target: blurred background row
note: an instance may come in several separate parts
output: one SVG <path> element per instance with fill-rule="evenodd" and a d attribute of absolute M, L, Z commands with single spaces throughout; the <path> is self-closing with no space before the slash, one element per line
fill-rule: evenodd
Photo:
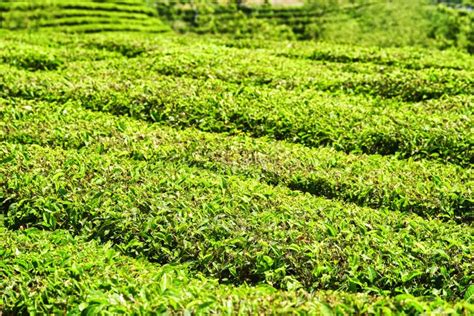
<path fill-rule="evenodd" d="M 0 3 L 0 26 L 7 29 L 42 28 L 59 29 L 70 32 L 89 32 L 121 30 L 132 30 L 159 32 L 168 31 L 223 35 L 238 38 L 317 40 L 336 43 L 386 47 L 395 46 L 412 46 L 431 47 L 441 49 L 454 48 L 471 53 L 474 53 L 474 0 L 441 1 L 437 0 L 276 0 L 222 0 L 218 1 L 190 0 L 177 1 L 163 0 L 40 0 L 25 1 L 7 0 Z"/>

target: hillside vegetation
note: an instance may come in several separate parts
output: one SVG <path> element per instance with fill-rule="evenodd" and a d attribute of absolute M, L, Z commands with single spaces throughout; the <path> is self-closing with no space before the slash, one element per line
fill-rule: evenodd
<path fill-rule="evenodd" d="M 9 314 L 306 314 L 324 315 L 383 314 L 417 314 L 468 315 L 474 314 L 474 198 L 473 191 L 474 133 L 473 122 L 474 58 L 463 49 L 436 50 L 417 47 L 384 47 L 263 38 L 253 36 L 180 34 L 139 27 L 130 32 L 120 32 L 130 19 L 118 15 L 145 14 L 150 25 L 163 25 L 154 13 L 125 13 L 124 7 L 150 10 L 139 2 L 74 2 L 74 9 L 64 1 L 50 2 L 3 2 L 2 21 L 34 21 L 33 26 L 5 27 L 0 32 L 0 313 Z M 36 11 L 53 15 L 77 12 L 87 22 L 83 28 L 48 17 L 31 19 Z M 109 28 L 95 27 L 95 16 L 107 11 L 121 21 Z"/>
<path fill-rule="evenodd" d="M 165 1 L 158 1 L 161 15 L 167 19 L 175 29 L 181 32 L 190 31 L 200 33 L 227 34 L 239 38 L 255 37 L 263 38 L 313 40 L 343 44 L 390 47 L 411 46 L 441 48 L 441 49 L 454 48 L 474 54 L 474 5 L 471 0 L 457 1 L 409 0 L 386 1 L 350 0 L 329 1 L 323 0 L 308 0 L 304 6 L 252 6 L 249 1 L 240 6 L 209 4 L 212 2 L 195 0 L 192 5 L 187 0 L 172 6 L 159 4 Z"/>
<path fill-rule="evenodd" d="M 26 1 L 15 0 L 3 0 L 0 4 L 0 26 L 5 29 L 38 29 L 69 32 L 129 31 L 163 32 L 170 29 L 156 17 L 157 13 L 153 8 L 145 5 L 143 1 L 139 0 L 33 0 Z"/>

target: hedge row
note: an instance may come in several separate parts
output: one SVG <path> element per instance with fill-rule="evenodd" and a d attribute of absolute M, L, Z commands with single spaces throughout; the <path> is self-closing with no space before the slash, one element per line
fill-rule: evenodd
<path fill-rule="evenodd" d="M 42 46 L 33 44 L 25 44 L 19 45 L 13 42 L 5 41 L 0 44 L 0 62 L 13 66 L 20 69 L 24 69 L 30 71 L 34 71 L 57 70 L 66 66 L 69 60 L 73 60 L 77 61 L 84 60 L 90 60 L 88 61 L 116 58 L 122 56 L 118 53 L 115 53 L 103 50 L 93 50 L 86 48 L 77 47 L 73 50 L 66 48 L 49 48 L 45 51 Z"/>
<path fill-rule="evenodd" d="M 474 151 L 472 133 L 472 96 L 462 96 L 440 100 L 435 103 L 403 103 L 355 96 L 337 95 L 310 90 L 302 91 L 291 91 L 228 83 L 217 79 L 196 79 L 178 76 L 172 72 L 167 75 L 156 74 L 139 59 L 119 59 L 103 61 L 70 63 L 67 68 L 59 72 L 32 73 L 0 65 L 0 97 L 19 97 L 64 102 L 73 100 L 90 109 L 103 111 L 121 115 L 125 114 L 148 121 L 160 122 L 179 127 L 196 127 L 204 131 L 237 133 L 244 132 L 255 137 L 268 136 L 275 139 L 284 140 L 312 147 L 330 146 L 340 151 L 388 155 L 396 155 L 400 158 L 427 158 L 467 166 L 474 161 Z M 451 107 L 455 110 L 443 111 Z M 432 114 L 426 115 L 429 110 Z"/>
<path fill-rule="evenodd" d="M 287 291 L 278 291 L 269 286 L 252 287 L 248 286 L 232 287 L 218 284 L 216 280 L 204 278 L 183 266 L 160 266 L 121 255 L 108 244 L 104 246 L 95 242 L 72 236 L 65 231 L 46 232 L 33 229 L 13 232 L 0 228 L 0 286 L 2 311 L 8 314 L 29 313 L 61 314 L 65 311 L 75 314 L 121 313 L 134 314 L 163 313 L 167 312 L 201 314 L 206 313 L 233 314 L 288 313 L 319 314 L 324 313 L 347 314 L 391 314 L 393 310 L 409 314 L 418 313 L 468 314 L 474 312 L 474 305 L 468 302 L 450 303 L 438 299 L 418 298 L 405 294 L 392 298 L 371 296 L 366 294 L 351 294 L 340 292 L 324 292 L 308 293 L 301 290 Z"/>
<path fill-rule="evenodd" d="M 188 50 L 199 48 L 203 46 L 214 46 L 232 48 L 245 51 L 250 48 L 253 53 L 258 52 L 275 56 L 282 56 L 288 58 L 304 58 L 317 61 L 343 63 L 354 63 L 375 64 L 381 66 L 395 66 L 399 68 L 414 69 L 424 69 L 428 68 L 462 70 L 472 71 L 474 67 L 474 62 L 471 55 L 454 50 L 436 51 L 411 47 L 393 48 L 362 47 L 319 42 L 295 41 L 280 41 L 244 39 L 230 39 L 218 37 L 200 37 L 189 34 L 176 37 L 153 38 L 153 44 L 159 44 L 163 43 L 162 47 L 192 47 Z M 111 48 L 122 45 L 127 46 L 132 42 L 148 53 L 152 53 L 157 50 L 151 45 L 148 37 L 144 35 L 138 37 L 128 34 L 122 34 L 112 40 L 110 36 L 101 34 L 93 37 L 83 37 L 75 42 L 79 44 L 84 43 L 107 42 L 112 44 Z M 50 43 L 65 40 L 58 34 L 53 38 L 45 38 Z"/>
<path fill-rule="evenodd" d="M 347 93 L 363 94 L 385 98 L 395 98 L 407 101 L 417 101 L 436 98 L 446 95 L 473 94 L 473 79 L 474 71 L 430 68 L 418 70 L 401 69 L 393 66 L 380 67 L 379 65 L 367 63 L 356 64 L 338 63 L 318 63 L 305 60 L 284 58 L 253 50 L 220 48 L 211 46 L 210 48 L 195 49 L 179 48 L 173 50 L 157 52 L 151 55 L 149 59 L 140 61 L 144 66 L 160 73 L 186 76 L 196 78 L 216 78 L 229 82 L 298 90 L 313 89 L 324 90 L 333 92 L 340 91 Z"/>
<path fill-rule="evenodd" d="M 270 41 L 272 40 L 261 41 L 253 39 L 239 39 L 213 38 L 208 40 L 214 44 L 243 49 L 256 49 L 263 50 L 267 53 L 277 56 L 281 56 L 289 58 L 300 58 L 318 61 L 322 61 L 338 63 L 371 63 L 383 66 L 395 66 L 399 68 L 419 70 L 432 68 L 437 69 L 474 70 L 474 61 L 470 55 L 456 50 L 447 50 L 443 51 L 435 50 L 428 50 L 414 47 L 392 48 L 370 47 L 354 46 L 321 42 L 316 43 L 304 41 Z"/>
<path fill-rule="evenodd" d="M 418 101 L 427 99 L 438 98 L 444 95 L 474 94 L 473 70 L 467 69 L 458 70 L 448 69 L 425 69 L 417 70 L 401 69 L 395 66 L 388 66 L 382 69 L 380 65 L 368 63 L 357 63 L 348 65 L 347 63 L 317 63 L 301 59 L 294 59 L 276 56 L 265 51 L 229 48 L 208 44 L 202 44 L 198 42 L 192 46 L 176 43 L 168 47 L 165 46 L 148 54 L 148 58 L 135 61 L 150 71 L 178 76 L 184 76 L 203 79 L 214 78 L 234 83 L 279 88 L 302 90 L 313 89 L 354 94 L 362 94 L 386 98 L 397 98 L 407 101 Z M 110 48 L 114 51 L 121 44 L 113 43 Z"/>
<path fill-rule="evenodd" d="M 3 21 L 3 27 L 10 28 L 14 28 L 7 25 L 10 23 L 14 24 L 16 22 L 19 27 L 22 21 L 29 22 L 36 20 L 41 20 L 61 18 L 80 17 L 103 17 L 131 19 L 140 19 L 144 20 L 149 18 L 146 14 L 140 13 L 118 12 L 88 10 L 68 9 L 49 8 L 44 10 L 24 11 L 11 11 L 3 13 L 1 18 Z M 65 36 L 59 34 L 56 36 Z"/>
<path fill-rule="evenodd" d="M 158 45 L 159 49 L 149 52 L 146 42 L 142 46 L 141 52 L 147 52 L 148 58 L 137 61 L 143 64 L 143 68 L 159 73 L 199 78 L 215 78 L 234 83 L 241 83 L 255 85 L 299 90 L 314 89 L 348 93 L 365 94 L 386 98 L 400 98 L 406 101 L 417 101 L 434 98 L 438 98 L 444 95 L 473 94 L 474 81 L 472 68 L 457 70 L 443 68 L 439 69 L 403 70 L 396 66 L 388 66 L 382 69 L 380 65 L 368 63 L 357 63 L 348 65 L 347 63 L 317 63 L 301 59 L 295 59 L 279 57 L 265 51 L 229 48 L 203 43 L 183 45 L 169 40 L 166 45 Z M 120 43 L 106 42 L 110 47 L 102 44 L 103 48 L 114 50 L 121 47 Z M 131 45 L 125 44 L 125 48 Z"/>
<path fill-rule="evenodd" d="M 437 51 L 412 47 L 394 48 L 362 47 L 320 42 L 294 41 L 281 41 L 246 39 L 230 39 L 223 37 L 199 37 L 191 34 L 178 36 L 169 36 L 152 39 L 154 45 L 150 46 L 150 40 L 146 34 L 142 34 L 138 37 L 132 34 L 117 34 L 113 39 L 107 34 L 99 34 L 95 36 L 77 38 L 72 44 L 68 35 L 58 33 L 51 35 L 36 36 L 28 41 L 42 42 L 46 47 L 59 42 L 62 46 L 66 40 L 71 47 L 99 42 L 107 42 L 112 45 L 111 50 L 118 46 L 128 46 L 131 42 L 140 46 L 144 52 L 151 53 L 155 51 L 156 44 L 165 44 L 164 48 L 191 47 L 189 51 L 197 48 L 201 49 L 205 46 L 217 47 L 221 49 L 226 47 L 232 49 L 227 51 L 232 55 L 241 51 L 247 53 L 250 49 L 252 54 L 258 53 L 262 55 L 285 57 L 291 59 L 305 59 L 317 61 L 316 65 L 321 62 L 361 64 L 385 66 L 389 69 L 393 67 L 418 70 L 431 68 L 436 69 L 448 69 L 473 71 L 474 63 L 472 57 L 468 54 L 453 50 Z M 24 17 L 30 15 L 37 17 L 53 15 L 56 17 L 85 15 L 104 16 L 108 15 L 134 17 L 134 13 L 120 12 L 94 11 L 71 9 L 63 9 L 59 10 L 49 8 L 48 11 L 33 11 L 29 12 L 13 11 L 2 14 L 3 18 L 16 14 Z M 26 34 L 15 33 L 15 40 L 23 39 Z M 141 12 L 136 17 L 142 16 Z"/>
<path fill-rule="evenodd" d="M 103 3 L 91 1 L 62 1 L 27 1 L 5 2 L 0 3 L 0 12 L 8 12 L 14 10 L 22 10 L 26 11 L 33 10 L 37 10 L 54 8 L 73 9 L 120 12 L 141 13 L 147 14 L 149 16 L 156 16 L 154 9 L 143 4 L 138 5 L 129 3 L 125 4 L 110 2 L 103 2 Z"/>
<path fill-rule="evenodd" d="M 157 24 L 155 20 L 149 19 L 144 20 L 128 19 L 121 17 L 93 17 L 88 16 L 84 17 L 73 17 L 59 18 L 51 20 L 43 20 L 38 22 L 37 27 L 61 27 L 65 28 L 65 31 L 70 30 L 69 27 L 77 25 L 98 24 L 107 24 L 126 25 L 131 26 L 152 27 L 154 26 L 158 29 L 165 29 L 166 27 L 162 25 Z"/>
<path fill-rule="evenodd" d="M 50 229 L 64 229 L 95 239 L 112 242 L 124 253 L 144 257 L 158 263 L 187 263 L 194 270 L 233 284 L 266 282 L 280 288 L 291 288 L 295 283 L 307 289 L 324 289 L 354 292 L 363 291 L 382 295 L 408 293 L 416 296 L 435 295 L 450 300 L 463 297 L 473 281 L 474 257 L 473 226 L 424 219 L 418 216 L 380 209 L 376 210 L 319 198 L 289 190 L 283 187 L 266 185 L 254 180 L 231 175 L 227 176 L 177 163 L 136 161 L 123 158 L 118 154 L 98 154 L 84 149 L 80 151 L 55 149 L 42 146 L 1 143 L 0 193 L 7 226 L 15 229 L 34 226 Z"/>
<path fill-rule="evenodd" d="M 284 87 L 288 89 L 305 89 L 309 88 L 333 91 L 341 90 L 347 93 L 360 93 L 387 98 L 400 98 L 407 101 L 416 101 L 432 98 L 437 98 L 443 95 L 469 94 L 473 92 L 472 69 L 465 68 L 458 70 L 445 68 L 437 69 L 423 69 L 417 70 L 401 69 L 395 65 L 381 68 L 380 65 L 369 63 L 357 63 L 349 65 L 345 63 L 328 63 L 314 62 L 303 59 L 295 59 L 276 56 L 270 53 L 253 49 L 240 49 L 230 48 L 197 42 L 191 50 L 189 45 L 176 44 L 148 54 L 148 59 L 140 61 L 148 68 L 152 62 L 151 70 L 179 75 L 184 75 L 196 78 L 215 78 L 236 83 L 243 83 L 275 87 Z"/>
<path fill-rule="evenodd" d="M 108 114 L 88 111 L 73 103 L 59 104 L 18 100 L 0 100 L 0 139 L 15 142 L 76 149 L 86 148 L 94 152 L 114 152 L 131 158 L 153 162 L 163 160 L 180 162 L 225 173 L 230 172 L 262 180 L 271 184 L 282 184 L 291 188 L 330 198 L 337 198 L 376 208 L 385 207 L 394 211 L 415 212 L 424 217 L 437 216 L 463 221 L 469 221 L 474 219 L 472 170 L 425 161 L 402 161 L 387 157 L 346 154 L 327 148 L 309 148 L 278 141 L 254 139 L 243 136 L 229 136 L 200 132 L 194 129 L 179 131 L 166 127 Z"/>

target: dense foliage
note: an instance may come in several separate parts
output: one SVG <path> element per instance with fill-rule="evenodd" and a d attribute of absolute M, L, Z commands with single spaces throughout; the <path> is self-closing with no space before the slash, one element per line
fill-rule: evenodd
<path fill-rule="evenodd" d="M 30 29 L 58 30 L 73 33 L 79 32 L 120 31 L 135 31 L 158 32 L 168 31 L 169 27 L 156 18 L 157 11 L 146 5 L 140 0 L 47 0 L 31 0 L 27 1 L 9 0 L 1 0 L 0 5 L 0 27 L 8 29 Z"/>
<path fill-rule="evenodd" d="M 78 2 L 53 1 L 53 7 L 43 7 L 45 2 L 4 2 L 4 21 L 36 20 L 34 30 L 0 31 L 0 314 L 115 314 L 186 313 L 249 314 L 474 314 L 474 216 L 473 193 L 474 131 L 473 127 L 474 59 L 462 50 L 429 51 L 418 47 L 386 48 L 327 43 L 187 34 L 157 33 L 152 12 L 136 0 L 82 2 L 84 7 L 67 7 Z M 113 23 L 122 16 L 140 19 L 144 13 L 154 28 L 148 32 L 118 32 L 127 22 Z M 116 32 L 93 34 L 75 34 L 82 18 L 88 31 L 102 15 Z M 68 14 L 67 20 L 49 18 Z"/>
<path fill-rule="evenodd" d="M 172 6 L 164 1 L 156 1 L 161 16 L 170 21 L 174 29 L 182 32 L 189 31 L 200 33 L 229 34 L 237 38 L 265 38 L 319 40 L 343 44 L 392 47 L 397 46 L 417 46 L 443 48 L 457 48 L 474 54 L 474 15 L 472 2 L 466 1 L 399 0 L 393 1 L 341 0 L 337 1 L 317 0 L 310 0 L 302 7 L 241 6 L 220 5 L 207 1 L 180 1 L 185 3 Z"/>

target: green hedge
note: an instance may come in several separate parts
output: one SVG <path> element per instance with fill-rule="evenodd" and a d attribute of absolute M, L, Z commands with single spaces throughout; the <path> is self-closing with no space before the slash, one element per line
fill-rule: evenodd
<path fill-rule="evenodd" d="M 314 197 L 289 190 L 283 187 L 266 185 L 254 180 L 231 175 L 226 176 L 177 163 L 137 161 L 123 158 L 117 153 L 99 154 L 86 150 L 63 150 L 34 145 L 19 145 L 2 143 L 0 186 L 6 226 L 13 228 L 36 226 L 51 229 L 64 229 L 93 238 L 111 242 L 124 252 L 160 263 L 188 263 L 192 269 L 233 284 L 266 282 L 281 288 L 289 288 L 296 283 L 307 289 L 328 289 L 354 292 L 367 291 L 383 295 L 409 293 L 416 296 L 435 295 L 449 299 L 461 298 L 473 280 L 473 226 L 424 219 L 417 216 L 382 209 L 376 210 Z"/>
<path fill-rule="evenodd" d="M 474 306 L 467 302 L 449 303 L 440 299 L 418 298 L 405 294 L 393 298 L 377 297 L 365 294 L 351 294 L 340 292 L 324 292 L 308 293 L 301 290 L 295 291 L 278 291 L 269 286 L 252 287 L 248 286 L 232 287 L 218 284 L 216 280 L 206 279 L 183 266 L 160 266 L 121 255 L 108 245 L 103 245 L 80 238 L 73 238 L 65 231 L 47 232 L 31 229 L 15 232 L 0 228 L 0 286 L 2 311 L 8 314 L 29 313 L 62 314 L 66 310 L 70 313 L 84 314 L 113 313 L 138 314 L 166 312 L 201 314 L 206 313 L 230 314 L 281 313 L 300 313 L 371 314 L 388 313 L 394 310 L 407 313 L 429 313 L 434 312 L 468 314 L 474 312 Z"/>
<path fill-rule="evenodd" d="M 387 101 L 362 95 L 351 96 L 328 92 L 321 92 L 310 89 L 304 91 L 231 83 L 210 77 L 194 79 L 180 74 L 180 69 L 172 69 L 182 66 L 183 71 L 192 68 L 193 58 L 187 65 L 175 63 L 175 58 L 164 57 L 160 58 L 117 59 L 90 63 L 84 62 L 73 64 L 60 73 L 45 72 L 30 73 L 3 66 L 0 76 L 0 96 L 31 98 L 64 102 L 73 99 L 87 108 L 119 114 L 181 127 L 193 126 L 205 131 L 216 132 L 245 132 L 257 137 L 265 136 L 302 144 L 313 147 L 330 146 L 345 152 L 360 152 L 369 154 L 396 155 L 402 158 L 426 158 L 468 166 L 473 160 L 472 136 L 469 101 L 470 96 L 447 99 L 442 98 L 435 103 L 403 103 L 396 100 Z M 331 85 L 330 80 L 343 80 L 342 78 L 334 79 L 328 72 L 326 82 L 321 79 L 321 84 Z M 461 111 L 443 111 L 449 103 Z M 249 63 L 242 71 L 253 71 Z M 411 84 L 418 87 L 416 78 Z"/>
<path fill-rule="evenodd" d="M 0 139 L 8 141 L 76 149 L 87 147 L 90 151 L 118 153 L 135 159 L 156 162 L 161 160 L 176 161 L 224 173 L 230 172 L 262 180 L 271 184 L 282 184 L 291 188 L 330 198 L 337 198 L 376 208 L 385 207 L 394 211 L 415 212 L 424 217 L 437 216 L 463 221 L 474 220 L 472 194 L 472 170 L 425 161 L 403 161 L 386 157 L 344 154 L 328 148 L 311 149 L 282 142 L 252 139 L 248 137 L 219 135 L 200 132 L 194 129 L 180 131 L 123 117 L 119 118 L 109 114 L 96 113 L 81 109 L 79 105 L 0 100 L 0 116 L 4 122 L 0 127 Z"/>
<path fill-rule="evenodd" d="M 432 53 L 421 49 L 369 49 L 338 45 L 248 40 L 232 41 L 227 38 L 140 33 L 63 34 L 69 32 L 98 30 L 94 23 L 64 27 L 50 27 L 48 32 L 0 32 L 0 310 L 7 314 L 36 313 L 146 314 L 154 312 L 210 314 L 238 313 L 363 314 L 473 314 L 474 251 L 473 200 L 472 58 L 456 51 Z M 97 24 L 111 30 L 158 28 L 132 24 Z M 92 15 L 60 21 L 102 22 Z"/>

